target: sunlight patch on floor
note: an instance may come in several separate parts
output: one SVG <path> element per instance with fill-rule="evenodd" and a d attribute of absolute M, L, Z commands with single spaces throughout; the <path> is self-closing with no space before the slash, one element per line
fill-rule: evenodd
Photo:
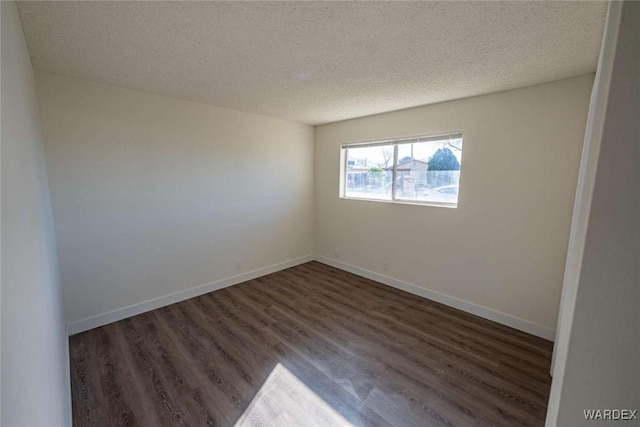
<path fill-rule="evenodd" d="M 285 427 L 302 426 L 309 427 L 352 426 L 349 422 L 284 366 L 279 363 L 272 371 L 246 410 L 236 423 L 236 427 L 259 426 L 272 426 Z"/>

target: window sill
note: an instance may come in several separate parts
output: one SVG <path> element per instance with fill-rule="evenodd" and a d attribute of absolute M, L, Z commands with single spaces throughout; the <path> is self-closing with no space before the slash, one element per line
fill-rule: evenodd
<path fill-rule="evenodd" d="M 395 200 L 374 199 L 366 198 L 339 196 L 340 199 L 357 201 L 372 202 L 391 204 L 403 205 L 424 206 L 437 207 L 450 208 L 457 209 L 457 203 L 434 202 L 430 201 L 425 201 Z"/>

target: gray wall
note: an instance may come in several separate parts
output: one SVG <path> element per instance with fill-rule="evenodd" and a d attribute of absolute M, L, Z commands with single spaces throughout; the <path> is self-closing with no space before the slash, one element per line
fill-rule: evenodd
<path fill-rule="evenodd" d="M 36 79 L 55 222 L 66 317 L 72 331 L 81 330 L 96 317 L 109 320 L 126 306 L 146 307 L 157 298 L 166 298 L 176 293 L 189 296 L 195 287 L 310 256 L 313 252 L 313 128 L 307 125 L 195 103 L 60 75 L 37 72 Z"/>
<path fill-rule="evenodd" d="M 547 425 L 570 426 L 620 424 L 615 421 L 592 423 L 585 421 L 584 409 L 640 409 L 640 314 L 640 236 L 638 225 L 640 214 L 640 178 L 638 173 L 640 140 L 640 17 L 640 2 L 626 2 L 623 6 L 609 90 L 593 194 L 568 348 L 566 364 L 557 368 L 553 387 L 561 387 L 559 400 L 551 406 Z M 615 17 L 610 16 L 608 25 L 617 20 L 617 12 Z"/>
<path fill-rule="evenodd" d="M 1 174 L 2 231 L 1 242 L 2 265 L 1 276 L 1 408 L 1 423 L 3 427 L 70 426 L 67 338 L 62 314 L 55 241 L 34 83 L 33 71 L 14 2 L 1 1 L 1 95 L 2 127 Z"/>
<path fill-rule="evenodd" d="M 338 262 L 402 281 L 442 299 L 477 313 L 490 313 L 492 318 L 550 339 L 554 336 L 575 191 L 593 74 L 541 85 L 334 123 L 316 127 L 315 156 L 316 254 L 331 262 Z M 464 129 L 464 139 L 458 205 L 456 209 L 341 199 L 339 195 L 341 143 L 447 132 Z"/>

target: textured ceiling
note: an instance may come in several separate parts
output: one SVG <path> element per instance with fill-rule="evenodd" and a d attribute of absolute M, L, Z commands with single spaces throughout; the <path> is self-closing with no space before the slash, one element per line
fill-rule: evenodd
<path fill-rule="evenodd" d="M 19 2 L 19 10 L 35 69 L 76 76 L 155 93 L 312 124 L 318 124 L 536 84 L 588 73 L 595 71 L 606 11 L 605 2 L 161 2 Z"/>

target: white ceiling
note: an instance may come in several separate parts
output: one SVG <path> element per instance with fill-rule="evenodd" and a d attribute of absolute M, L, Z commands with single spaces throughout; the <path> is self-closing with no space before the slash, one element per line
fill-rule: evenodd
<path fill-rule="evenodd" d="M 318 124 L 525 86 L 595 72 L 606 11 L 606 2 L 176 2 L 48 2 L 19 2 L 20 13 L 32 60 L 36 69 L 102 81 L 120 86 L 312 124 Z"/>

